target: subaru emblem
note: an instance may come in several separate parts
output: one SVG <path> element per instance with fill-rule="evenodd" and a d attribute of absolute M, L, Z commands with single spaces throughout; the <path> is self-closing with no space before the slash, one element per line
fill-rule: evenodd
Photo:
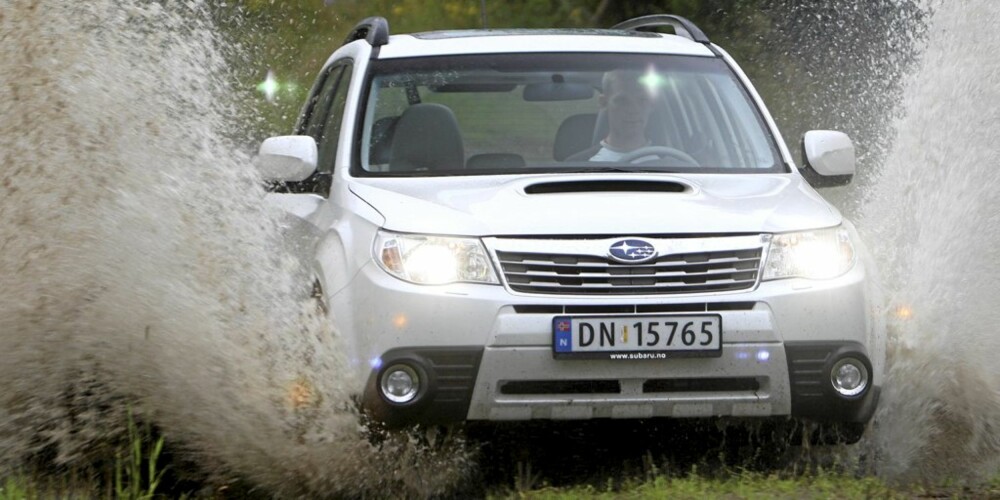
<path fill-rule="evenodd" d="M 612 258 L 618 261 L 628 263 L 638 263 L 647 261 L 657 256 L 657 252 L 654 246 L 650 243 L 644 240 L 638 239 L 626 239 L 617 241 L 610 246 L 609 253 Z"/>

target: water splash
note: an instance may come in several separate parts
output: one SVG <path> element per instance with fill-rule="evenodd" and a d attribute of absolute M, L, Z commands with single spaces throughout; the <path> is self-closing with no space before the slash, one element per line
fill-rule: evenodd
<path fill-rule="evenodd" d="M 756 78 L 791 95 L 772 107 L 793 150 L 802 131 L 821 127 L 847 131 L 859 146 L 858 173 L 852 186 L 822 192 L 856 223 L 878 263 L 888 298 L 889 370 L 871 443 L 852 449 L 853 454 L 877 457 L 875 470 L 885 477 L 903 481 L 977 481 L 995 476 L 1000 468 L 1000 365 L 993 360 L 1000 349 L 1000 336 L 996 332 L 1000 291 L 1000 251 L 995 244 L 1000 218 L 997 208 L 1000 195 L 992 186 L 998 179 L 997 156 L 992 137 L 1000 113 L 994 104 L 1000 100 L 1000 64 L 993 55 L 1000 47 L 1000 38 L 991 35 L 1000 11 L 990 0 L 946 2 L 939 0 L 833 1 L 767 0 L 762 11 L 776 21 L 771 30 L 760 34 L 762 51 L 782 54 L 792 65 L 749 68 Z M 772 63 L 767 56 L 755 60 Z"/>
<path fill-rule="evenodd" d="M 748 25 L 753 26 L 754 17 L 766 16 L 768 28 L 758 29 L 747 37 L 756 43 L 748 55 L 746 68 L 759 88 L 770 97 L 768 104 L 780 127 L 790 151 L 799 154 L 802 135 L 808 130 L 821 129 L 841 130 L 854 139 L 857 149 L 859 166 L 855 184 L 864 183 L 884 162 L 893 141 L 891 125 L 903 110 L 898 106 L 902 83 L 919 55 L 919 41 L 925 33 L 924 21 L 928 13 L 919 4 L 919 0 L 763 0 L 742 6 Z M 826 189 L 823 195 L 834 200 L 851 217 L 856 211 L 862 191 L 851 186 L 844 189 Z"/>
<path fill-rule="evenodd" d="M 995 187 L 1000 180 L 1000 151 L 995 146 L 995 129 L 1000 120 L 1000 61 L 993 55 L 1000 50 L 1000 38 L 992 34 L 1000 17 L 1000 10 L 989 0 L 968 0 L 958 3 L 933 2 L 927 6 L 932 14 L 920 67 L 908 78 L 901 105 L 906 115 L 895 123 L 896 139 L 887 161 L 867 187 L 859 226 L 881 264 L 895 314 L 891 320 L 890 368 L 877 421 L 877 440 L 882 454 L 881 469 L 888 477 L 928 480 L 954 479 L 976 481 L 995 475 L 1000 464 L 1000 365 L 995 358 L 1000 349 L 1000 307 L 1000 249 L 995 242 L 1000 230 L 1000 194 Z"/>
<path fill-rule="evenodd" d="M 245 155 L 225 141 L 235 125 L 220 40 L 201 2 L 169 7 L 138 1 L 0 0 L 0 295 L 0 473 L 16 468 L 42 453 L 71 466 L 103 454 L 102 444 L 122 436 L 126 401 L 163 429 L 170 439 L 222 481 L 236 475 L 279 494 L 406 492 L 422 496 L 441 491 L 467 471 L 465 456 L 426 452 L 397 437 L 376 448 L 364 438 L 348 397 L 336 330 L 300 294 L 297 263 L 287 257 L 279 236 L 280 219 L 262 206 L 263 193 Z M 1000 62 L 991 57 L 1000 47 L 1000 38 L 989 36 L 1000 15 L 988 0 L 966 0 L 961 5 L 936 3 L 922 65 L 906 86 L 888 161 L 860 177 L 859 227 L 882 265 L 892 301 L 913 311 L 892 319 L 891 367 L 877 421 L 881 471 L 892 478 L 981 478 L 996 473 L 1000 454 L 1000 365 L 992 360 L 1000 348 L 996 302 L 1000 286 L 996 181 L 1000 178 L 991 132 L 1000 117 Z"/>
<path fill-rule="evenodd" d="M 298 265 L 280 239 L 281 220 L 262 204 L 264 193 L 246 155 L 227 142 L 233 115 L 220 40 L 203 3 L 166 4 L 138 1 L 0 0 L 0 157 L 0 473 L 14 470 L 42 457 L 72 467 L 100 457 L 107 443 L 122 436 L 126 404 L 130 404 L 218 480 L 238 476 L 282 495 L 337 493 L 355 495 L 389 491 L 426 495 L 443 490 L 462 473 L 464 456 L 425 451 L 396 436 L 375 447 L 366 439 L 352 406 L 337 333 L 304 295 Z"/>

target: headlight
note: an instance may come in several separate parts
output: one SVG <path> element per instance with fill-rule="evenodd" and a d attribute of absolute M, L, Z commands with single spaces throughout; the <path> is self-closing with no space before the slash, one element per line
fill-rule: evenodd
<path fill-rule="evenodd" d="M 443 284 L 459 282 L 471 282 L 497 284 L 498 280 L 484 248 L 478 239 L 405 234 L 379 231 L 375 243 L 375 259 L 384 270 L 400 279 L 419 284 Z"/>
<path fill-rule="evenodd" d="M 797 277 L 813 279 L 828 279 L 840 276 L 847 272 L 855 264 L 855 252 L 848 231 L 842 227 L 837 228 L 773 235 L 763 277 L 763 280 Z"/>

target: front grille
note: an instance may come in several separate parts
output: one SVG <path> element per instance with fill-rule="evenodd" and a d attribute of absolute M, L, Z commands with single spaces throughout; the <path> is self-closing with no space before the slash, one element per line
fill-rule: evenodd
<path fill-rule="evenodd" d="M 672 294 L 740 290 L 753 287 L 757 280 L 762 254 L 761 248 L 738 250 L 722 250 L 664 255 L 652 261 L 639 264 L 623 264 L 599 256 L 496 251 L 506 281 L 512 290 L 525 293 L 592 295 Z"/>

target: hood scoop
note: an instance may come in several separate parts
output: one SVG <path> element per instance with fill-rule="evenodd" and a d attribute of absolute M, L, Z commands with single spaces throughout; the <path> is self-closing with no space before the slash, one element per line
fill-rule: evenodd
<path fill-rule="evenodd" d="M 690 186 L 674 181 L 628 180 L 578 180 L 574 181 L 563 181 L 543 182 L 530 185 L 524 188 L 525 194 L 583 193 L 602 192 L 659 192 L 680 193 L 690 191 Z"/>

